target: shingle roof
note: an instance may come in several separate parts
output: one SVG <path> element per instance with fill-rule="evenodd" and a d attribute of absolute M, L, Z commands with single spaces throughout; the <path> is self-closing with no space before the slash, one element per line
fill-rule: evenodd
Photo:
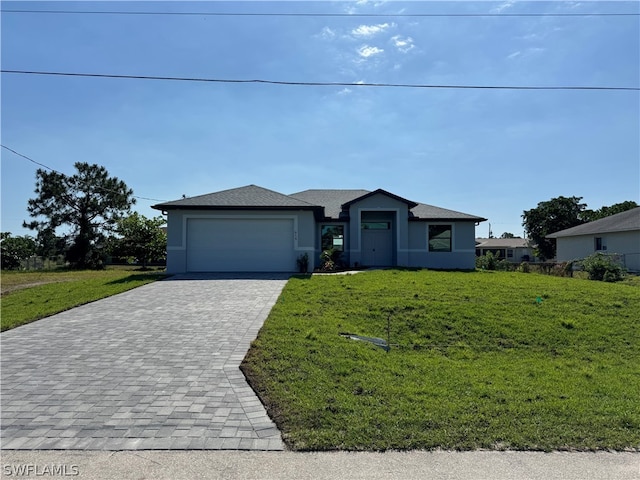
<path fill-rule="evenodd" d="M 407 204 L 410 209 L 418 205 L 418 203 L 406 199 L 398 196 L 387 191 L 382 189 L 376 189 L 376 190 L 368 193 L 359 198 L 354 199 L 346 203 L 343 207 L 348 207 L 352 203 L 362 200 L 366 198 L 377 194 L 381 194 L 389 197 L 393 199 Z"/>
<path fill-rule="evenodd" d="M 636 230 L 640 230 L 640 207 L 639 207 L 581 225 L 547 235 L 547 238 L 559 238 L 563 237 L 585 235 L 609 233 Z"/>
<path fill-rule="evenodd" d="M 325 209 L 325 216 L 331 218 L 338 218 L 342 209 L 342 205 L 370 193 L 370 191 L 361 189 L 355 190 L 311 189 L 289 195 L 291 197 L 317 205 L 322 205 Z"/>
<path fill-rule="evenodd" d="M 246 186 L 178 200 L 156 205 L 151 207 L 160 210 L 167 210 L 181 208 L 209 208 L 213 207 L 238 208 L 249 208 L 253 207 L 262 208 L 293 208 L 312 209 L 316 206 L 305 201 L 254 185 Z"/>
<path fill-rule="evenodd" d="M 412 219 L 417 220 L 426 219 L 447 221 L 448 220 L 456 220 L 483 221 L 487 219 L 480 217 L 442 208 L 410 201 L 380 189 L 374 191 L 362 190 L 335 190 L 313 189 L 292 194 L 289 196 L 325 207 L 325 216 L 331 218 L 338 219 L 343 205 L 348 204 L 363 197 L 367 197 L 376 193 L 381 193 L 407 203 L 410 207 Z"/>
<path fill-rule="evenodd" d="M 286 195 L 254 185 L 246 186 L 173 201 L 155 205 L 151 207 L 158 210 L 189 209 L 248 209 L 252 208 L 261 209 L 273 208 L 278 209 L 296 209 L 315 210 L 317 215 L 324 207 L 324 215 L 329 218 L 338 219 L 342 210 L 342 206 L 360 198 L 377 193 L 381 193 L 406 202 L 410 208 L 411 220 L 439 220 L 446 221 L 451 220 L 484 221 L 484 218 L 429 205 L 412 202 L 380 189 L 375 191 L 360 189 L 347 190 L 339 189 L 313 189 Z"/>
<path fill-rule="evenodd" d="M 428 219 L 445 221 L 452 220 L 465 220 L 479 222 L 487 220 L 482 217 L 442 208 L 425 204 L 419 204 L 410 210 L 415 219 Z"/>

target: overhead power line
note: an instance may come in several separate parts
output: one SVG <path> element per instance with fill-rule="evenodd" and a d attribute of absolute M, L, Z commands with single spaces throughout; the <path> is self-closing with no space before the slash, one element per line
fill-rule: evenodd
<path fill-rule="evenodd" d="M 618 91 L 640 91 L 640 87 L 583 86 L 547 86 L 469 85 L 439 84 L 415 84 L 393 83 L 362 83 L 340 82 L 316 82 L 288 81 L 257 79 L 231 79 L 209 78 L 181 77 L 129 75 L 63 72 L 12 70 L 2 69 L 0 73 L 78 77 L 126 79 L 198 82 L 249 84 L 265 84 L 295 86 L 366 87 L 407 88 L 436 89 L 475 89 L 498 90 L 595 90 Z"/>
<path fill-rule="evenodd" d="M 89 11 L 59 10 L 31 10 L 1 9 L 0 13 L 43 14 L 73 14 L 96 15 L 145 15 L 168 16 L 225 16 L 248 17 L 358 17 L 377 18 L 390 17 L 397 18 L 406 17 L 410 18 L 421 17 L 549 17 L 586 17 L 590 16 L 609 17 L 617 17 L 640 16 L 640 13 L 554 13 L 324 13 L 272 12 L 178 12 L 120 11 Z"/>
<path fill-rule="evenodd" d="M 8 147 L 0 144 L 0 148 L 1 147 L 16 155 L 25 159 L 35 164 L 58 174 L 66 177 L 67 175 L 52 168 L 31 158 Z M 169 200 L 164 200 L 144 197 L 135 195 L 130 195 L 134 198 L 151 201 L 158 202 L 165 202 Z M 110 191 L 116 193 L 121 193 L 116 191 L 100 187 L 100 190 L 106 191 Z"/>

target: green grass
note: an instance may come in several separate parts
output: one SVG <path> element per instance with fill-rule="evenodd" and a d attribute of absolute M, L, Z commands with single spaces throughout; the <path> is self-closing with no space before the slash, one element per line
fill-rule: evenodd
<path fill-rule="evenodd" d="M 283 433 L 286 443 L 295 450 L 480 449 L 584 450 L 640 448 L 640 289 L 637 284 L 614 284 L 531 274 L 494 272 L 445 272 L 384 270 L 345 276 L 297 277 L 289 281 L 241 367 Z M 387 339 L 387 319 L 392 347 L 389 353 L 369 343 L 350 340 L 339 335 L 344 332 Z"/>
<path fill-rule="evenodd" d="M 135 272 L 130 268 L 112 268 L 100 271 L 71 271 L 67 270 L 53 271 L 14 272 L 10 271 L 2 272 L 2 295 L 0 311 L 1 332 L 51 315 L 74 307 L 129 290 L 164 277 L 164 274 L 155 272 Z"/>

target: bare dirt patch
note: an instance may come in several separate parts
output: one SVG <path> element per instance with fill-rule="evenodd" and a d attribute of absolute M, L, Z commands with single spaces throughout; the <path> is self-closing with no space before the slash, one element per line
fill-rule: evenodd
<path fill-rule="evenodd" d="M 60 281 L 55 281 L 41 281 L 21 284 L 9 285 L 2 285 L 0 289 L 0 296 L 3 296 L 9 293 L 20 290 L 38 286 L 51 283 L 60 283 Z"/>

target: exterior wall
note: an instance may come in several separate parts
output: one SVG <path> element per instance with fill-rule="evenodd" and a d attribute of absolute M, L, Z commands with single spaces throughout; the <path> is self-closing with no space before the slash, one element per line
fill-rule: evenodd
<path fill-rule="evenodd" d="M 309 254 L 309 267 L 311 271 L 315 266 L 315 256 L 313 255 L 315 247 L 315 234 L 316 230 L 313 212 L 309 211 L 254 210 L 169 210 L 167 220 L 167 273 L 183 273 L 187 271 L 186 231 L 188 218 L 240 218 L 245 219 L 268 217 L 294 218 L 294 250 L 297 255 Z M 295 263 L 291 269 L 294 271 Z"/>
<path fill-rule="evenodd" d="M 408 240 L 408 220 L 409 212 L 407 204 L 382 194 L 376 194 L 350 205 L 349 213 L 350 221 L 348 232 L 349 242 L 349 261 L 351 266 L 362 265 L 361 236 L 361 221 L 362 213 L 366 211 L 367 221 L 375 221 L 378 212 L 380 221 L 389 221 L 389 212 L 393 213 L 392 227 L 394 238 L 394 263 L 398 266 L 409 266 L 407 250 Z"/>
<path fill-rule="evenodd" d="M 440 222 L 416 221 L 409 223 L 408 264 L 409 266 L 439 269 L 475 269 L 475 222 Z M 439 225 L 452 225 L 452 252 L 428 252 L 428 225 Z"/>
<path fill-rule="evenodd" d="M 521 248 L 519 247 L 514 249 L 514 255 L 513 259 L 507 259 L 517 263 L 525 261 L 523 257 L 528 256 L 528 262 L 533 262 L 537 261 L 537 259 L 532 248 Z"/>
<path fill-rule="evenodd" d="M 312 211 L 277 210 L 169 210 L 167 218 L 167 273 L 183 273 L 187 271 L 187 221 L 191 218 L 228 218 L 255 219 L 268 217 L 293 219 L 294 227 L 293 252 L 295 257 L 308 253 L 310 271 L 318 264 L 321 247 L 321 225 L 344 225 L 344 250 L 343 259 L 349 266 L 362 265 L 361 236 L 361 222 L 363 218 L 367 221 L 390 221 L 392 226 L 393 242 L 393 264 L 399 266 L 419 267 L 441 269 L 475 269 L 475 221 L 446 222 L 409 221 L 408 204 L 379 193 L 351 205 L 349 212 L 350 222 L 330 221 L 316 222 Z M 441 224 L 452 225 L 452 252 L 428 252 L 428 228 L 430 224 Z"/>
<path fill-rule="evenodd" d="M 581 259 L 595 253 L 595 237 L 602 238 L 603 249 L 601 253 L 614 254 L 620 254 L 624 255 L 625 265 L 628 270 L 633 271 L 640 271 L 640 230 L 633 231 L 585 235 L 557 238 L 557 252 L 556 259 L 560 262 Z"/>

